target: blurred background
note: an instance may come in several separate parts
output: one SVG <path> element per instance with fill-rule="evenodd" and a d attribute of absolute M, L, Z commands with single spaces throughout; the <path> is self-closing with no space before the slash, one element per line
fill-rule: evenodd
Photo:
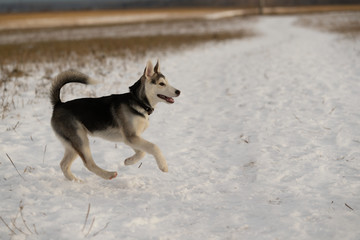
<path fill-rule="evenodd" d="M 253 25 L 259 15 L 290 14 L 300 14 L 320 12 L 360 11 L 360 0 L 0 0 L 0 73 L 6 76 L 0 79 L 7 79 L 14 71 L 7 68 L 14 65 L 17 73 L 23 68 L 23 63 L 36 62 L 70 63 L 83 65 L 84 58 L 96 59 L 101 62 L 110 57 L 131 57 L 136 56 L 141 58 L 153 51 L 166 53 L 170 50 L 178 50 L 209 42 L 218 42 L 226 40 L 248 38 L 258 34 Z M 353 34 L 360 30 L 359 17 L 355 14 L 344 17 L 319 17 L 308 20 L 301 20 L 304 24 Z"/>
<path fill-rule="evenodd" d="M 157 1 L 151 0 L 0 0 L 0 12 L 6 13 L 13 12 L 52 11 L 84 10 L 106 9 L 143 8 L 157 8 L 180 7 L 239 7 L 243 8 L 266 7 L 289 6 L 327 5 L 333 5 L 356 4 L 360 3 L 360 0 L 155 0 Z"/>

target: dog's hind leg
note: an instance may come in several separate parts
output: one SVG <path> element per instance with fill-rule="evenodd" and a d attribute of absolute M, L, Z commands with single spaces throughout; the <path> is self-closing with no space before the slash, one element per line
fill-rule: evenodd
<path fill-rule="evenodd" d="M 97 166 L 93 159 L 89 146 L 89 141 L 86 135 L 86 133 L 82 134 L 80 132 L 81 144 L 78 145 L 80 146 L 74 146 L 77 152 L 80 156 L 86 168 L 97 175 L 105 179 L 109 180 L 114 178 L 117 176 L 117 172 L 110 172 L 103 169 Z"/>
<path fill-rule="evenodd" d="M 84 147 L 78 152 L 83 161 L 85 166 L 88 170 L 105 179 L 109 179 L 108 180 L 115 178 L 117 176 L 117 172 L 110 172 L 103 169 L 97 166 L 92 157 L 90 150 L 88 146 Z"/>
<path fill-rule="evenodd" d="M 65 151 L 64 156 L 60 164 L 62 170 L 64 175 L 67 179 L 71 181 L 75 181 L 80 182 L 80 180 L 75 177 L 72 173 L 70 169 L 73 162 L 76 158 L 78 155 L 75 150 L 71 147 L 69 146 L 65 146 Z"/>
<path fill-rule="evenodd" d="M 124 162 L 125 165 L 132 165 L 136 163 L 140 160 L 145 156 L 145 152 L 135 149 L 133 149 L 135 152 L 136 153 L 132 156 L 126 159 Z"/>

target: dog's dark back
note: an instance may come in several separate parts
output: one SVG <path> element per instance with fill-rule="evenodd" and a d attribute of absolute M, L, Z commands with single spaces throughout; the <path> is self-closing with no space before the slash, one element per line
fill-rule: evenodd
<path fill-rule="evenodd" d="M 93 132 L 99 130 L 103 130 L 109 127 L 117 127 L 117 122 L 114 116 L 121 106 L 122 102 L 123 103 L 127 104 L 129 100 L 129 93 L 121 94 L 106 96 L 98 98 L 84 98 L 72 100 L 64 103 L 57 104 L 54 108 L 53 118 L 59 115 L 66 115 L 74 117 L 86 127 L 88 131 Z"/>

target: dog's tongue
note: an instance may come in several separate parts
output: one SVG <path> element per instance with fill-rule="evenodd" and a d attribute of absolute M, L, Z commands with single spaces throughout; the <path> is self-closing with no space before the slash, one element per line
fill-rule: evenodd
<path fill-rule="evenodd" d="M 174 103 L 174 99 L 170 97 L 168 97 L 164 95 L 159 94 L 158 97 L 162 98 L 163 99 L 169 103 Z"/>
<path fill-rule="evenodd" d="M 174 103 L 174 99 L 170 97 L 166 97 L 166 101 L 170 103 Z"/>

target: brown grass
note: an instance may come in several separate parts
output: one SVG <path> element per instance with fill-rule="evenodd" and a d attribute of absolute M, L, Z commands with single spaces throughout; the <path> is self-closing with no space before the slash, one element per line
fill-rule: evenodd
<path fill-rule="evenodd" d="M 28 20 L 36 21 L 46 19 L 57 19 L 64 24 L 60 25 L 65 27 L 64 23 L 68 23 L 65 25 L 70 25 L 72 22 L 74 26 L 78 25 L 74 22 L 80 19 L 98 17 L 96 18 L 107 17 L 124 17 L 136 15 L 139 16 L 139 19 L 144 16 L 158 14 L 170 14 L 169 19 L 184 19 L 201 17 L 205 14 L 209 14 L 229 10 L 234 10 L 234 8 L 168 8 L 164 9 L 140 9 L 112 10 L 76 11 L 54 12 L 46 12 L 24 13 L 18 13 L 0 14 L 0 29 L 5 28 L 9 24 L 19 23 L 19 28 L 25 28 Z M 142 22 L 140 20 L 133 22 Z M 94 23 L 90 24 L 93 25 Z"/>
<path fill-rule="evenodd" d="M 101 61 L 108 57 L 140 56 L 150 51 L 165 51 L 190 47 L 204 42 L 215 41 L 247 37 L 253 35 L 250 31 L 242 29 L 239 24 L 242 20 L 236 20 L 234 25 L 239 26 L 233 29 L 222 30 L 222 26 L 230 26 L 227 19 L 211 21 L 202 18 L 208 14 L 234 9 L 224 8 L 214 8 L 194 9 L 179 8 L 175 9 L 117 10 L 61 12 L 5 14 L 0 14 L 0 53 L 0 84 L 22 73 L 19 70 L 23 64 L 37 62 L 79 62 L 88 57 Z M 131 22 L 122 22 L 123 18 L 111 22 L 93 21 L 98 18 L 113 19 L 112 17 L 125 17 L 132 16 Z M 155 14 L 165 14 L 167 21 L 162 20 Z M 155 15 L 154 19 L 146 21 L 141 17 L 147 17 Z M 128 29 L 137 31 L 137 34 L 127 34 Z M 180 28 L 187 32 L 177 33 Z M 86 21 L 76 21 L 90 19 L 89 25 Z M 115 36 L 110 34 L 116 30 Z M 50 25 L 45 24 L 50 21 Z"/>
<path fill-rule="evenodd" d="M 195 34 L 187 35 L 163 35 L 140 37 L 116 38 L 98 38 L 78 40 L 53 41 L 41 42 L 36 42 L 29 44 L 24 43 L 0 45 L 0 59 L 3 59 L 3 63 L 9 64 L 15 62 L 19 64 L 38 61 L 49 61 L 53 62 L 72 59 L 73 60 L 86 56 L 92 56 L 100 60 L 108 56 L 123 56 L 127 54 L 138 55 L 142 55 L 149 51 L 175 49 L 188 46 L 192 46 L 203 42 L 212 41 L 219 41 L 244 37 L 252 35 L 249 32 L 243 31 L 232 33 L 216 33 L 196 35 Z M 7 73 L 8 78 L 24 74 L 16 68 Z"/>

